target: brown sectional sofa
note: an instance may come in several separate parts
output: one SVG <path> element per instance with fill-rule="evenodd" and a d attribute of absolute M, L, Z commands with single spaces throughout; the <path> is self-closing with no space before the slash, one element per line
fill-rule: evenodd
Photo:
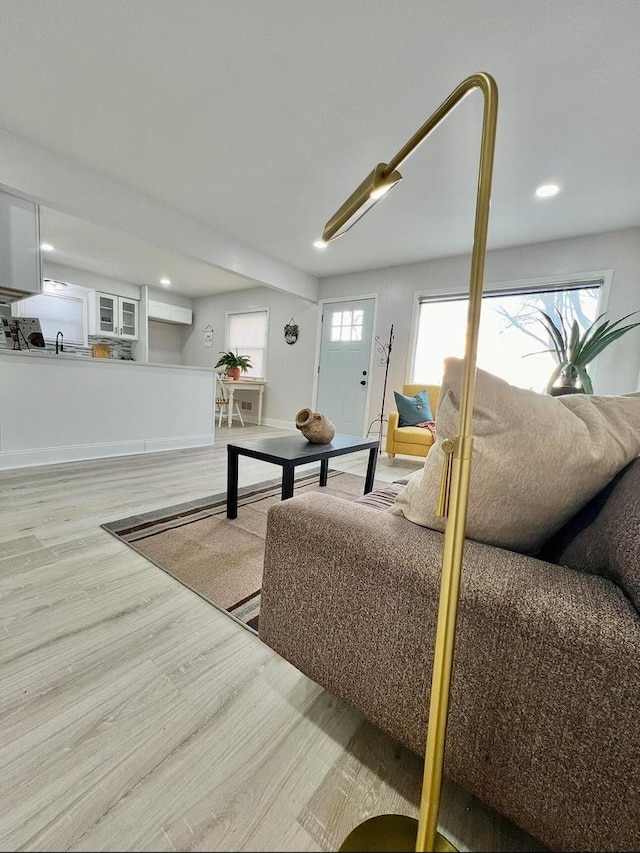
<path fill-rule="evenodd" d="M 554 850 L 640 850 L 640 572 L 640 458 L 626 468 L 534 557 L 470 541 L 465 546 L 445 767 L 448 776 Z M 259 631 L 262 639 L 311 678 L 361 710 L 368 719 L 418 753 L 424 752 L 443 535 L 381 510 L 401 487 L 395 484 L 353 504 L 321 493 L 302 494 L 269 510 Z"/>

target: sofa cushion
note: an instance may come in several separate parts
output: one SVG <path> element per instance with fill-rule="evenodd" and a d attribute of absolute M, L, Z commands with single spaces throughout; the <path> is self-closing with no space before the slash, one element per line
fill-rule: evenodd
<path fill-rule="evenodd" d="M 399 427 L 413 426 L 417 424 L 433 420 L 431 406 L 426 389 L 419 392 L 414 396 L 407 396 L 396 391 L 394 391 L 395 400 L 399 415 Z"/>
<path fill-rule="evenodd" d="M 523 552 L 536 553 L 548 538 L 560 528 L 640 452 L 640 397 L 598 396 L 580 394 L 554 397 L 515 387 L 488 373 L 478 369 L 472 430 L 474 445 L 466 531 L 468 538 Z M 457 436 L 463 362 L 458 359 L 447 359 L 437 414 L 437 441 L 427 456 L 423 469 L 412 476 L 391 510 L 418 524 L 440 530 L 444 529 L 445 520 L 436 516 L 435 511 L 444 455 L 441 446 L 443 440 Z"/>
<path fill-rule="evenodd" d="M 396 430 L 395 437 L 396 443 L 404 444 L 431 445 L 434 441 L 433 434 L 430 429 L 416 426 L 409 426 L 407 427 L 400 427 Z"/>
<path fill-rule="evenodd" d="M 640 611 L 640 459 L 635 459 L 625 468 L 544 545 L 539 555 L 543 559 L 575 569 L 605 576 L 619 585 L 638 611 Z"/>

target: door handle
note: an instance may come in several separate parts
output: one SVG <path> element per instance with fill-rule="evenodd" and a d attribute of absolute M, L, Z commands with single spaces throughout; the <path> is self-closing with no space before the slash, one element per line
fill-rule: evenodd
<path fill-rule="evenodd" d="M 367 385 L 365 380 L 361 380 L 360 384 L 363 386 Z"/>

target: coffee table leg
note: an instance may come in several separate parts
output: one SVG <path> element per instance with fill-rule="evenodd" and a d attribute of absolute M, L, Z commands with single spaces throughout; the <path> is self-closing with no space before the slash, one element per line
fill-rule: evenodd
<path fill-rule="evenodd" d="M 227 448 L 227 519 L 233 519 L 237 518 L 238 484 L 238 453 L 236 449 L 228 445 Z"/>
<path fill-rule="evenodd" d="M 292 497 L 294 490 L 294 473 L 295 469 L 294 466 L 283 466 L 282 484 L 281 495 L 281 499 L 284 500 Z"/>
<path fill-rule="evenodd" d="M 374 447 L 369 450 L 369 459 L 364 490 L 364 494 L 371 492 L 373 488 L 375 473 L 376 469 L 378 448 Z"/>
<path fill-rule="evenodd" d="M 319 484 L 322 488 L 327 485 L 329 462 L 328 458 L 321 460 L 320 475 L 320 479 Z"/>

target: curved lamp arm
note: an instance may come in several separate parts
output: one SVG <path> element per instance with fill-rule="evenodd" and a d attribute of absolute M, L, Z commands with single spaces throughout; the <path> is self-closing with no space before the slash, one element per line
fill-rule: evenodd
<path fill-rule="evenodd" d="M 463 376 L 457 437 L 444 449 L 450 453 L 446 467 L 442 493 L 450 496 L 445 532 L 425 759 L 425 768 L 418 824 L 414 833 L 416 851 L 453 849 L 447 841 L 436 833 L 440 796 L 461 571 L 464 543 L 473 443 L 471 431 L 475 386 L 478 338 L 488 227 L 497 119 L 498 93 L 495 81 L 489 74 L 480 72 L 470 76 L 461 83 L 387 164 L 379 164 L 327 223 L 323 237 L 326 243 L 345 233 L 369 208 L 402 178 L 397 169 L 468 93 L 476 89 L 481 89 L 484 101 L 473 245 L 471 264 Z M 342 849 L 365 849 L 355 837 L 363 823 L 345 842 Z M 384 830 L 381 823 L 377 836 Z"/>

